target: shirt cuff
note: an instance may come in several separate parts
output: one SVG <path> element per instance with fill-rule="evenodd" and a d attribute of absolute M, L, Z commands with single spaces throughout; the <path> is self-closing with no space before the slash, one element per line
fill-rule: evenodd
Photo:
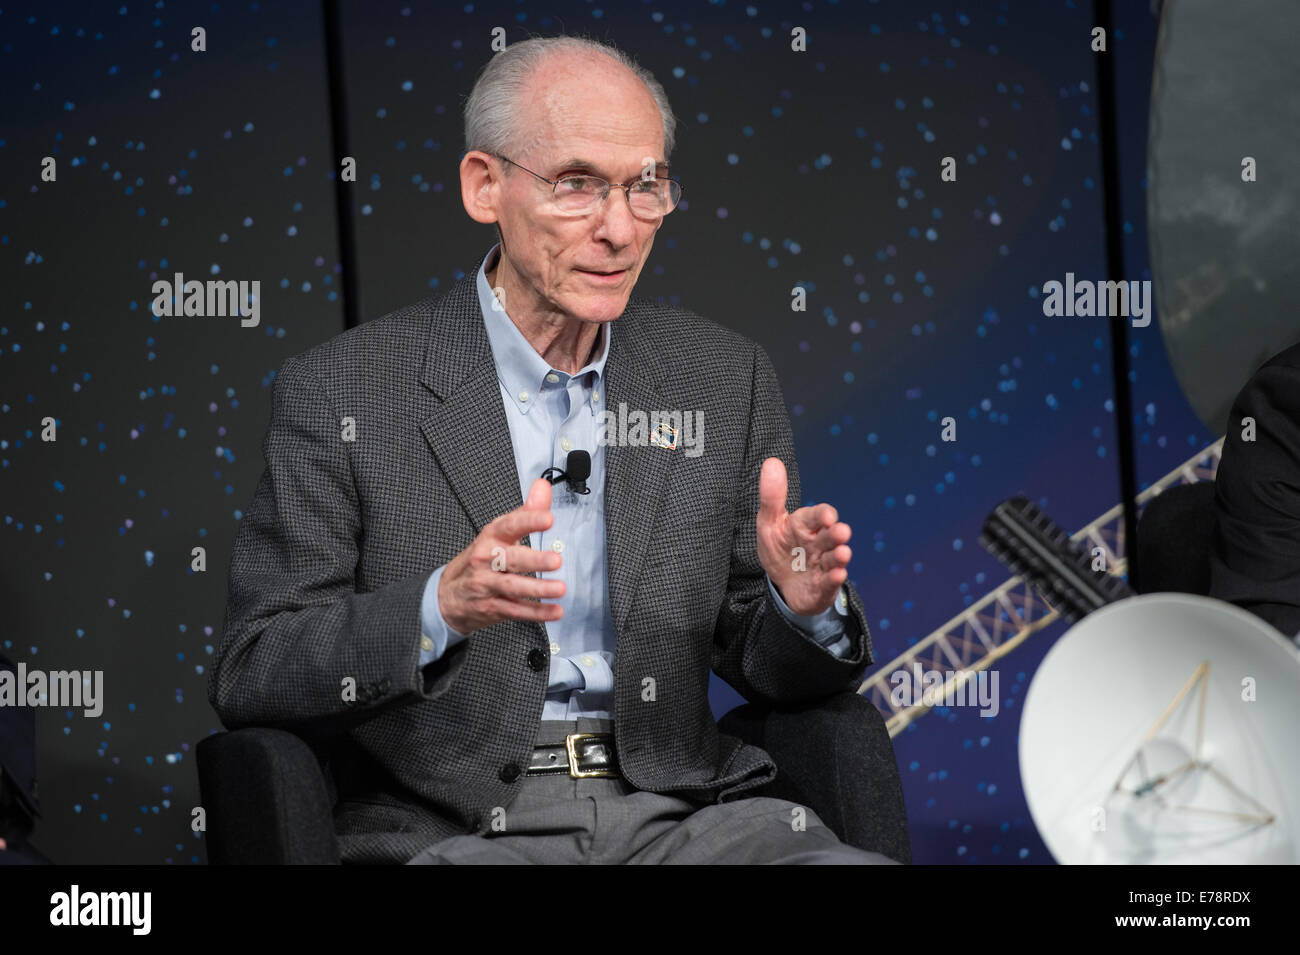
<path fill-rule="evenodd" d="M 846 630 L 846 622 L 849 617 L 849 608 L 846 590 L 842 587 L 832 606 L 816 615 L 800 615 L 791 610 L 776 589 L 769 576 L 765 575 L 771 596 L 778 609 L 790 624 L 837 657 L 842 658 L 851 650 L 852 642 Z"/>
<path fill-rule="evenodd" d="M 547 691 L 548 695 L 571 692 L 600 694 L 612 692 L 614 685 L 613 663 L 614 655 L 606 650 L 565 656 L 552 656 Z"/>
<path fill-rule="evenodd" d="M 423 594 L 421 608 L 421 634 L 419 665 L 423 667 L 440 659 L 449 647 L 467 639 L 468 635 L 460 633 L 449 627 L 441 615 L 437 594 L 440 580 L 447 565 L 443 565 L 433 572 L 426 583 Z"/>

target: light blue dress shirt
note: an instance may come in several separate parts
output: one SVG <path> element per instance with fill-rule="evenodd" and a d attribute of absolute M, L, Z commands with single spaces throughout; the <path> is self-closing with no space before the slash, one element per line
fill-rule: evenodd
<path fill-rule="evenodd" d="M 598 440 L 604 396 L 603 372 L 616 322 L 604 323 L 597 345 L 598 357 L 571 376 L 550 367 L 526 339 L 499 304 L 485 277 L 500 253 L 496 245 L 476 275 L 479 300 L 501 388 L 523 500 L 533 482 L 550 466 L 563 470 L 570 450 L 587 450 L 591 456 L 590 495 L 576 495 L 563 482 L 552 486 L 552 528 L 529 536 L 532 548 L 560 552 L 563 561 L 559 570 L 537 574 L 544 579 L 561 579 L 566 583 L 561 620 L 545 622 L 552 655 L 542 720 L 567 720 L 582 717 L 612 718 L 616 638 L 608 591 L 604 505 L 604 447 Z M 832 607 L 815 616 L 796 615 L 785 603 L 768 578 L 769 593 L 778 609 L 796 628 L 837 656 L 843 657 L 852 645 L 844 624 L 848 610 L 843 590 Z M 469 637 L 449 628 L 441 615 L 437 594 L 445 564 L 431 573 L 423 592 L 420 666 L 440 660 L 447 648 Z"/>

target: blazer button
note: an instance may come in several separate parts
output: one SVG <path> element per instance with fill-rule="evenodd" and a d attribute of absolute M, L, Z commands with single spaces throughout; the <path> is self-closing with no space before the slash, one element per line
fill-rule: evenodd
<path fill-rule="evenodd" d="M 506 783 L 513 783 L 520 775 L 520 769 L 518 765 L 514 763 L 507 763 L 502 766 L 499 773 L 501 780 Z"/>
<path fill-rule="evenodd" d="M 535 671 L 540 671 L 544 669 L 546 665 L 546 654 L 537 647 L 529 651 L 527 659 L 528 665 Z"/>

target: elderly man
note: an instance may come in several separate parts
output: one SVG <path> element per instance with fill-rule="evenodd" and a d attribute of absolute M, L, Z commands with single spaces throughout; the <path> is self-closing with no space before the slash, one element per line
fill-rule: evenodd
<path fill-rule="evenodd" d="M 345 862 L 890 862 L 883 856 L 846 846 L 808 809 L 770 797 L 737 798 L 775 777 L 769 754 L 718 732 L 707 699 L 710 666 L 751 701 L 811 702 L 854 686 L 872 657 L 861 601 L 847 581 L 850 530 L 829 504 L 800 508 L 791 430 L 770 359 L 754 342 L 688 312 L 630 297 L 664 217 L 677 206 L 681 188 L 666 175 L 675 122 L 660 84 L 619 51 L 587 40 L 559 36 L 516 43 L 488 62 L 467 103 L 461 198 L 472 219 L 497 225 L 501 242 L 447 295 L 399 310 L 286 361 L 275 383 L 264 474 L 242 523 L 231 564 L 228 619 L 210 685 L 211 702 L 227 725 L 280 724 L 325 739 L 339 801 L 335 819 Z M 588 453 L 589 486 L 578 485 L 580 453 Z M 703 454 L 683 446 L 688 419 Z M 675 417 L 662 429 L 654 414 L 671 410 Z"/>

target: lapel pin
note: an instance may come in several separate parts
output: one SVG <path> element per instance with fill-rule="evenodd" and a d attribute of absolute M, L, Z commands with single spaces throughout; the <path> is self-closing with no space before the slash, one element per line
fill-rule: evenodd
<path fill-rule="evenodd" d="M 670 450 L 675 450 L 677 446 L 678 430 L 670 425 L 661 423 L 650 433 L 650 444 Z"/>

